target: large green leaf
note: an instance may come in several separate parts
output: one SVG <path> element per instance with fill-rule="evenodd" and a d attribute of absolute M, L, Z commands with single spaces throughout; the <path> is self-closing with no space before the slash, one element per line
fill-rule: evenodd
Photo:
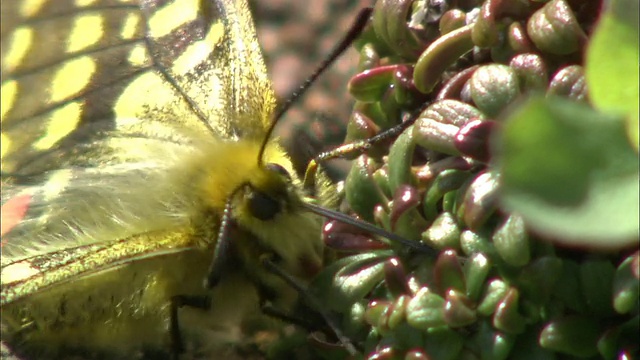
<path fill-rule="evenodd" d="M 494 139 L 496 164 L 501 174 L 501 201 L 506 208 L 521 214 L 530 228 L 551 238 L 577 245 L 605 248 L 618 248 L 636 243 L 638 238 L 639 197 L 638 156 L 627 140 L 624 118 L 598 113 L 586 105 L 559 98 L 546 98 L 536 97 L 509 114 L 502 133 Z"/>
<path fill-rule="evenodd" d="M 638 0 L 612 0 L 602 15 L 591 39 L 586 58 L 585 74 L 592 104 L 597 108 L 604 111 L 622 114 L 627 116 L 629 137 L 638 150 L 639 79 L 639 44 L 640 40 L 638 15 L 640 8 Z"/>

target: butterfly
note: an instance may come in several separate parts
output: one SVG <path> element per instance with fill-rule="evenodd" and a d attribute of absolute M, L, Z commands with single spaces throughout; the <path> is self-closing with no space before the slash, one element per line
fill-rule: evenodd
<path fill-rule="evenodd" d="M 224 356 L 220 346 L 244 338 L 244 320 L 260 316 L 259 305 L 268 300 L 284 310 L 294 305 L 298 294 L 279 277 L 259 266 L 265 259 L 297 278 L 308 279 L 322 267 L 321 218 L 303 207 L 310 201 L 285 151 L 270 135 L 276 103 L 246 1 L 234 0 L 146 0 L 101 0 L 68 2 L 14 1 L 2 5 L 2 214 L 3 218 L 0 303 L 2 307 L 3 340 L 16 352 L 46 358 L 89 353 L 114 358 L 143 357 L 177 347 L 208 356 Z M 332 201 L 331 183 L 320 179 L 314 191 L 318 203 Z"/>

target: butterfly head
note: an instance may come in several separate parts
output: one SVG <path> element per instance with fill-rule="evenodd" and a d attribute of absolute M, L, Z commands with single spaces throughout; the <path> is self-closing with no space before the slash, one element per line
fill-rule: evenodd
<path fill-rule="evenodd" d="M 304 195 L 301 182 L 295 173 L 291 162 L 283 149 L 274 141 L 269 143 L 262 153 L 262 161 L 256 161 L 261 147 L 259 143 L 248 141 L 237 141 L 220 148 L 221 152 L 216 154 L 211 153 L 206 157 L 216 159 L 215 171 L 205 171 L 197 181 L 206 207 L 222 215 L 225 206 L 229 206 L 229 217 L 239 231 L 245 232 L 247 236 L 235 236 L 234 244 L 240 252 L 247 251 L 239 256 L 255 261 L 256 255 L 272 254 L 284 269 L 298 276 L 307 277 L 315 274 L 322 266 L 323 247 L 320 238 L 322 218 L 303 208 Z"/>

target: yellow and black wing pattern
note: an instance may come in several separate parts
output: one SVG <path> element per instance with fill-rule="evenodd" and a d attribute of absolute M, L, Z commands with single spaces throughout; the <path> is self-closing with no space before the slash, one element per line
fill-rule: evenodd
<path fill-rule="evenodd" d="M 94 1 L 25 1 L 2 2 L 2 164 L 3 202 L 26 193 L 30 202 L 26 217 L 3 237 L 3 263 L 64 248 L 120 238 L 154 228 L 164 222 L 180 222 L 177 214 L 159 214 L 157 206 L 168 207 L 166 196 L 174 191 L 175 184 L 163 178 L 197 149 L 201 142 L 264 136 L 274 104 L 274 97 L 256 38 L 251 17 L 244 1 L 221 0 L 139 1 L 102 0 Z M 123 234 L 114 234 L 112 224 L 133 222 L 126 217 L 145 218 L 142 205 L 131 206 L 143 214 L 125 214 L 121 209 L 129 207 L 121 202 L 146 204 L 155 217 L 152 224 L 139 224 L 128 230 L 121 226 Z M 140 188 L 158 187 L 156 199 L 137 199 L 136 192 Z"/>

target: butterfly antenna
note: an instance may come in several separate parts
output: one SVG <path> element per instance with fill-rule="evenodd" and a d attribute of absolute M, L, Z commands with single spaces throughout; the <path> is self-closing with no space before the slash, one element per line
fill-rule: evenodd
<path fill-rule="evenodd" d="M 277 124 L 282 117 L 296 101 L 304 95 L 308 89 L 327 68 L 334 63 L 353 42 L 361 34 L 369 19 L 373 10 L 372 8 L 368 7 L 360 10 L 356 18 L 350 29 L 340 42 L 310 76 L 301 84 L 297 90 L 293 92 L 281 106 L 279 106 L 268 129 L 260 149 L 258 160 L 260 165 L 262 165 L 262 160 L 266 145 L 270 138 Z"/>

